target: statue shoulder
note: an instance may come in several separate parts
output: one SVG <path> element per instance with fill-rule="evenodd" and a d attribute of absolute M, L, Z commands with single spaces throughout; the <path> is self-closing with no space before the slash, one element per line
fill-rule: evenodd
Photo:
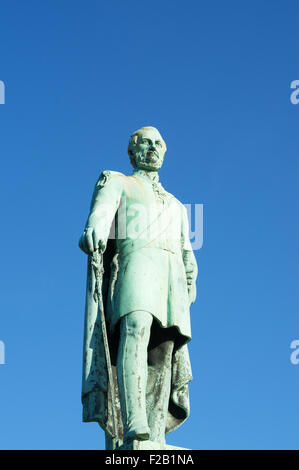
<path fill-rule="evenodd" d="M 182 213 L 185 214 L 187 211 L 185 204 L 183 203 L 176 197 L 171 193 L 168 192 L 168 194 L 172 199 L 173 201 L 177 206 Z"/>
<path fill-rule="evenodd" d="M 104 170 L 100 175 L 96 183 L 96 187 L 99 189 L 103 188 L 109 181 L 114 180 L 115 184 L 118 185 L 122 185 L 123 177 L 126 176 L 119 172 L 111 170 Z"/>

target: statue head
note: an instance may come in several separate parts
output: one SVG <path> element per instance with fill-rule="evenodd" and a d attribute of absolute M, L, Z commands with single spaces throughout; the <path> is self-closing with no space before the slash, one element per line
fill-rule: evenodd
<path fill-rule="evenodd" d="M 148 171 L 158 171 L 161 167 L 163 163 L 165 153 L 167 149 L 166 145 L 158 130 L 156 128 L 148 126 L 149 127 L 143 127 L 132 134 L 129 141 L 128 152 L 132 166 L 141 169 Z"/>

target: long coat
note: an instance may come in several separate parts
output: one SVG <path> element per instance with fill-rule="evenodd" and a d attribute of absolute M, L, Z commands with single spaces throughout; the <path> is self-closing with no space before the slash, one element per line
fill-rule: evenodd
<path fill-rule="evenodd" d="M 175 345 L 172 362 L 171 390 L 166 429 L 166 433 L 176 429 L 189 416 L 189 403 L 188 384 L 192 379 L 191 368 L 187 344 L 191 338 L 189 303 L 183 253 L 192 251 L 188 235 L 188 222 L 184 206 L 157 182 L 152 183 L 142 171 L 136 170 L 131 177 L 116 172 L 106 171 L 101 174 L 94 191 L 87 226 L 97 226 L 101 232 L 101 238 L 106 244 L 104 255 L 104 276 L 102 288 L 114 380 L 114 385 L 118 423 L 118 437 L 122 438 L 123 432 L 115 366 L 117 353 L 119 320 L 124 315 L 136 310 L 144 310 L 151 313 L 163 335 L 164 328 L 176 330 Z M 83 411 L 83 422 L 97 421 L 107 434 L 113 436 L 111 401 L 108 386 L 107 367 L 104 349 L 102 329 L 97 303 L 94 298 L 95 278 L 89 257 L 88 262 L 84 336 L 82 395 Z M 136 207 L 139 212 L 150 207 L 151 213 L 147 210 L 146 217 L 136 218 Z M 158 375 L 159 369 L 150 372 Z"/>

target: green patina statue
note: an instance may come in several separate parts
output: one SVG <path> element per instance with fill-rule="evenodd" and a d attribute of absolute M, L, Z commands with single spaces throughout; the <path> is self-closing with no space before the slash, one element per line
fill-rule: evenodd
<path fill-rule="evenodd" d="M 88 263 L 84 343 L 82 400 L 83 406 L 83 422 L 97 421 L 106 433 L 106 449 L 128 445 L 133 441 L 148 441 L 164 445 L 165 435 L 184 423 L 189 414 L 188 384 L 192 378 L 187 343 L 191 340 L 190 317 L 190 306 L 196 299 L 197 264 L 190 243 L 187 213 L 184 205 L 164 189 L 159 180 L 158 171 L 163 163 L 166 145 L 157 129 L 153 127 L 145 127 L 133 133 L 129 142 L 128 153 L 134 170 L 130 177 L 116 171 L 104 171 L 97 181 L 92 199 L 89 217 L 79 243 L 80 248 L 88 255 Z"/>

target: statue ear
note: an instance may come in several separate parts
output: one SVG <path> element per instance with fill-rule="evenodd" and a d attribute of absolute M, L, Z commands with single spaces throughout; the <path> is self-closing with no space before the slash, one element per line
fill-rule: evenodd
<path fill-rule="evenodd" d="M 131 156 L 130 154 L 130 161 L 133 167 L 136 168 L 136 166 L 135 157 L 133 153 Z"/>
<path fill-rule="evenodd" d="M 128 150 L 128 154 L 130 159 L 131 165 L 135 168 L 136 168 L 135 155 L 134 151 L 133 151 L 131 146 L 129 143 Z"/>
<path fill-rule="evenodd" d="M 128 154 L 130 158 L 130 161 L 133 167 L 136 168 L 135 157 L 135 153 L 133 149 L 134 149 L 137 143 L 138 137 L 139 136 L 135 134 L 130 137 L 128 148 Z"/>

